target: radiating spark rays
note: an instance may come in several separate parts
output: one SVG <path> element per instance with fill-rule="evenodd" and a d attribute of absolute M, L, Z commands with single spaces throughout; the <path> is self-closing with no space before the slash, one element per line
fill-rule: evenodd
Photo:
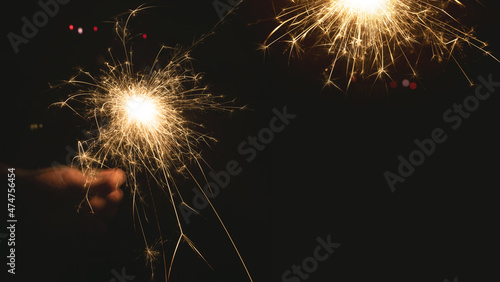
<path fill-rule="evenodd" d="M 200 77 L 189 70 L 189 57 L 182 53 L 176 53 L 166 67 L 146 75 L 133 73 L 132 64 L 108 65 L 108 70 L 97 79 L 86 73 L 81 73 L 95 83 L 79 93 L 73 96 L 89 108 L 85 116 L 96 121 L 98 132 L 94 138 L 80 143 L 78 161 L 84 174 L 90 176 L 94 174 L 96 169 L 111 166 L 124 167 L 128 174 L 128 185 L 132 188 L 135 218 L 139 224 L 139 229 L 143 230 L 143 221 L 148 219 L 144 209 L 139 213 L 138 205 L 145 202 L 143 191 L 145 187 L 140 187 L 137 182 L 138 175 L 145 173 L 150 175 L 159 186 L 165 189 L 170 198 L 180 233 L 179 239 L 186 237 L 177 212 L 174 194 L 180 194 L 173 180 L 174 176 L 186 169 L 184 164 L 200 157 L 196 149 L 200 143 L 214 141 L 214 139 L 198 132 L 199 125 L 185 119 L 183 111 L 202 111 L 210 109 L 230 110 L 230 108 L 218 102 L 220 98 L 207 93 L 205 87 L 196 86 Z M 155 247 L 161 250 L 165 250 L 162 239 L 160 246 Z M 147 256 L 148 264 L 152 264 L 152 256 Z M 73 80 L 73 84 L 86 84 L 81 81 Z M 150 254 L 155 250 L 146 247 Z M 144 240 L 147 247 L 147 238 L 143 233 Z M 155 218 L 157 213 L 153 200 Z M 171 260 L 172 265 L 177 250 Z M 169 267 L 168 276 L 172 273 Z"/>
<path fill-rule="evenodd" d="M 111 167 L 121 167 L 127 172 L 127 184 L 131 189 L 134 221 L 144 240 L 146 262 L 151 268 L 154 278 L 153 265 L 161 255 L 166 281 L 170 279 L 175 258 L 180 244 L 184 242 L 210 266 L 194 243 L 187 236 L 179 216 L 178 206 L 183 205 L 189 207 L 184 200 L 174 178 L 180 175 L 193 179 L 206 198 L 225 231 L 243 266 L 250 281 L 253 281 L 242 257 L 222 220 L 187 164 L 193 163 L 206 182 L 207 180 L 203 167 L 204 161 L 198 151 L 200 144 L 208 145 L 216 140 L 212 137 L 201 133 L 203 126 L 185 117 L 187 113 L 200 113 L 208 110 L 231 111 L 238 108 L 231 105 L 233 101 L 223 102 L 223 97 L 209 94 L 207 87 L 200 85 L 201 75 L 193 72 L 189 50 L 182 51 L 177 48 L 162 47 L 155 59 L 149 73 L 135 72 L 132 61 L 132 52 L 126 47 L 130 36 L 127 27 L 131 17 L 144 8 L 140 8 L 130 12 L 124 24 L 116 23 L 115 30 L 122 43 L 126 59 L 122 64 L 110 54 L 112 63 L 106 63 L 106 68 L 97 78 L 81 69 L 80 74 L 67 82 L 82 88 L 65 101 L 57 104 L 67 106 L 84 118 L 95 123 L 98 132 L 91 139 L 79 142 L 79 154 L 76 161 L 85 175 L 93 177 L 100 168 Z M 168 262 L 166 256 L 166 248 L 151 185 L 140 187 L 138 179 L 141 176 L 153 181 L 153 186 L 158 186 L 170 202 L 177 225 L 179 235 Z M 149 244 L 149 239 L 144 230 L 145 226 L 150 220 L 145 206 L 148 202 L 146 197 L 150 197 L 153 214 L 160 237 L 155 243 Z M 171 54 L 166 66 L 158 69 L 160 58 L 168 50 Z M 69 106 L 69 102 L 81 102 L 86 110 L 81 113 Z M 86 199 L 79 205 L 88 204 L 92 210 L 88 197 L 91 188 L 88 186 Z M 195 45 L 202 41 L 206 37 L 202 37 Z"/>
<path fill-rule="evenodd" d="M 432 53 L 432 59 L 439 62 L 452 60 L 456 62 L 454 53 L 464 45 L 468 45 L 499 61 L 485 50 L 487 44 L 474 37 L 471 31 L 467 31 L 454 17 L 445 10 L 449 4 L 456 4 L 463 7 L 463 3 L 457 0 L 304 0 L 294 1 L 290 8 L 285 8 L 277 17 L 279 24 L 270 34 L 261 48 L 265 50 L 275 43 L 283 41 L 289 42 L 290 56 L 294 50 L 300 50 L 302 44 L 323 47 L 332 59 L 326 84 L 332 84 L 338 87 L 333 81 L 335 71 L 340 63 L 345 65 L 345 75 L 348 79 L 347 86 L 351 83 L 353 75 L 381 78 L 389 75 L 388 67 L 395 67 L 397 62 L 402 59 L 411 70 L 413 76 L 418 76 L 416 66 L 420 57 L 411 59 L 409 53 L 420 53 L 425 46 L 429 47 Z M 460 68 L 471 84 L 472 82 L 461 68 Z"/>

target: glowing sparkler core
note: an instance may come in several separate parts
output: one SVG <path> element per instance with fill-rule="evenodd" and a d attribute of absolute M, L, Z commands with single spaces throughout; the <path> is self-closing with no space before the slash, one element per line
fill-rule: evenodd
<path fill-rule="evenodd" d="M 143 97 L 136 96 L 132 96 L 126 101 L 126 105 L 129 119 L 129 121 L 136 121 L 142 123 L 147 123 L 155 120 L 158 115 L 156 106 L 153 101 L 150 100 Z"/>
<path fill-rule="evenodd" d="M 352 12 L 361 13 L 366 13 L 371 14 L 384 10 L 384 9 L 386 5 L 390 0 L 342 0 L 340 5 L 348 9 Z M 335 1 L 332 1 L 332 5 Z"/>

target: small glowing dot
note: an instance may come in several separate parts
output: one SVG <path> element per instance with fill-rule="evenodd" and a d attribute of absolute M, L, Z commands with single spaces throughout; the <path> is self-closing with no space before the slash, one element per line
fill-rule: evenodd
<path fill-rule="evenodd" d="M 147 34 L 145 33 L 143 33 L 142 36 L 143 39 L 147 39 Z"/>
<path fill-rule="evenodd" d="M 410 81 L 408 79 L 404 79 L 402 82 L 402 84 L 404 87 L 408 87 L 410 85 Z"/>
<path fill-rule="evenodd" d="M 79 34 L 82 34 L 83 32 L 83 28 L 81 27 L 79 27 L 77 31 L 78 31 Z"/>
<path fill-rule="evenodd" d="M 353 75 L 351 78 L 351 81 L 355 83 L 358 79 L 357 76 Z"/>
<path fill-rule="evenodd" d="M 391 89 L 392 88 L 396 88 L 397 86 L 397 82 L 396 81 L 392 81 L 390 84 Z"/>
<path fill-rule="evenodd" d="M 30 130 L 34 130 L 41 129 L 43 128 L 43 124 L 30 124 Z"/>
<path fill-rule="evenodd" d="M 70 30 L 74 30 L 74 26 L 73 25 L 69 25 L 69 28 Z"/>
<path fill-rule="evenodd" d="M 98 27 L 96 26 L 94 26 L 93 29 L 96 33 L 98 31 Z"/>
<path fill-rule="evenodd" d="M 415 90 L 417 88 L 417 84 L 414 82 L 413 81 L 410 85 L 410 89 Z"/>

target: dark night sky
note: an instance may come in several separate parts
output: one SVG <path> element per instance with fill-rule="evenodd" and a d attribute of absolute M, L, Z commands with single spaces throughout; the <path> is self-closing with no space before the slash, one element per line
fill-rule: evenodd
<path fill-rule="evenodd" d="M 192 51 L 195 71 L 202 73 L 212 92 L 236 99 L 236 104 L 249 108 L 232 114 L 208 113 L 202 117 L 208 131 L 220 141 L 211 148 L 203 148 L 203 156 L 216 172 L 222 170 L 228 161 L 237 159 L 243 170 L 214 201 L 246 260 L 255 281 L 280 281 L 284 272 L 311 255 L 317 245 L 316 238 L 330 236 L 341 245 L 306 281 L 442 281 L 456 277 L 461 281 L 498 280 L 498 205 L 495 194 L 499 137 L 496 133 L 499 101 L 495 91 L 456 131 L 443 118 L 443 113 L 475 92 L 453 61 L 447 64 L 422 63 L 416 91 L 399 86 L 395 89 L 385 88 L 388 82 L 360 80 L 345 94 L 334 88 L 323 88 L 321 76 L 327 62 L 314 51 L 290 62 L 281 44 L 275 45 L 266 57 L 257 48 L 274 26 L 272 1 L 246 1 L 215 33 Z M 121 54 L 119 43 L 112 30 L 115 16 L 139 6 L 141 1 L 91 1 L 71 0 L 15 55 L 6 35 L 21 30 L 23 16 L 30 17 L 40 9 L 34 0 L 5 4 L 2 20 L 2 144 L 0 161 L 32 169 L 49 166 L 54 162 L 65 163 L 69 148 L 74 148 L 89 124 L 70 111 L 49 106 L 67 96 L 66 88 L 50 89 L 49 84 L 54 85 L 74 75 L 79 67 L 94 74 L 98 73 L 110 47 L 118 58 Z M 41 281 L 109 281 L 114 277 L 110 270 L 126 267 L 127 273 L 136 276 L 135 281 L 147 281 L 147 271 L 141 258 L 141 240 L 132 225 L 131 201 L 127 196 L 107 235 L 101 238 L 74 235 L 67 237 L 34 223 L 28 216 L 21 217 L 17 236 L 19 245 L 16 282 L 31 277 Z M 136 69 L 145 69 L 153 60 L 161 45 L 186 46 L 210 30 L 219 20 L 210 0 L 150 1 L 152 8 L 134 18 L 130 25 L 132 34 L 148 33 L 147 40 L 138 36 L 131 41 Z M 188 233 L 214 266 L 213 272 L 185 246 L 181 250 L 171 281 L 246 281 L 244 272 L 214 216 L 203 210 L 204 219 L 196 218 Z M 442 128 L 448 137 L 404 183 L 397 184 L 393 194 L 384 179 L 384 171 L 397 172 L 399 154 L 406 158 L 416 147 L 413 140 L 430 138 L 435 128 Z M 489 50 L 500 57 L 499 16 L 495 1 L 482 1 L 484 7 L 473 1 L 466 1 L 467 8 L 460 21 L 475 29 L 477 37 L 490 43 Z M 249 163 L 237 150 L 239 144 L 269 124 L 274 108 L 284 108 L 298 116 Z M 500 81 L 500 64 L 476 51 L 466 48 L 459 60 L 466 73 L 477 83 L 480 76 Z M 23 215 L 30 209 L 21 197 L 18 201 L 18 212 Z M 82 36 L 68 29 L 69 24 L 85 28 Z M 397 82 L 409 77 L 403 72 L 393 74 Z M 183 189 L 192 190 L 192 182 L 180 180 Z M 43 129 L 29 130 L 29 124 L 43 124 Z M 283 7 L 287 1 L 275 1 L 275 7 Z M 7 252 L 3 240 L 1 258 Z M 98 25 L 98 33 L 90 30 Z M 5 265 L 2 260 L 2 278 Z"/>

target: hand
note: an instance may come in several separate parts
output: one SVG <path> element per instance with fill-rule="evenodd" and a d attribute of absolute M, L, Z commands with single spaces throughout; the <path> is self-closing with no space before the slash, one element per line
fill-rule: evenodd
<path fill-rule="evenodd" d="M 125 183 L 125 174 L 122 170 L 116 169 L 98 171 L 95 177 L 87 177 L 79 170 L 67 167 L 59 167 L 34 171 L 28 174 L 29 194 L 24 197 L 31 202 L 28 206 L 33 212 L 35 218 L 42 223 L 50 227 L 54 227 L 61 231 L 85 230 L 92 235 L 102 235 L 107 229 L 106 222 L 116 214 L 118 206 L 123 197 L 123 192 L 119 187 Z"/>

